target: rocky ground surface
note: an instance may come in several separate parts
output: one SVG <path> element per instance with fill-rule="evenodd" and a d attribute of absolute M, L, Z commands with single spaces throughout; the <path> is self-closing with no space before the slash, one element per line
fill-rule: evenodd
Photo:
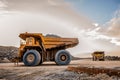
<path fill-rule="evenodd" d="M 4 62 L 10 62 L 8 60 L 12 58 L 17 56 L 18 50 L 18 48 L 17 47 L 9 46 L 0 46 L 0 63 L 4 63 L 2 62 L 6 63 Z"/>
<path fill-rule="evenodd" d="M 82 60 L 75 60 L 71 62 L 70 65 L 63 66 L 59 66 L 57 65 L 53 62 L 45 62 L 41 65 L 32 67 L 25 66 L 23 65 L 25 64 L 21 63 L 20 62 L 18 66 L 14 65 L 14 63 L 0 63 L 0 80 L 120 80 L 120 78 L 113 76 L 111 76 L 111 77 L 105 74 L 91 75 L 89 75 L 85 73 L 79 73 L 67 71 L 67 67 L 70 66 L 80 66 L 93 67 L 91 66 L 97 67 L 114 68 L 120 69 L 120 62 L 118 61 L 98 61 Z"/>

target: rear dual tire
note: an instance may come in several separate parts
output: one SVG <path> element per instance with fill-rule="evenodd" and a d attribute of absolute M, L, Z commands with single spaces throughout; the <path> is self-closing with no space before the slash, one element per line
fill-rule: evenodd
<path fill-rule="evenodd" d="M 68 65 L 69 64 L 71 60 L 71 56 L 69 52 L 65 50 L 60 50 L 56 53 L 55 58 L 55 60 L 56 64 L 61 65 Z"/>

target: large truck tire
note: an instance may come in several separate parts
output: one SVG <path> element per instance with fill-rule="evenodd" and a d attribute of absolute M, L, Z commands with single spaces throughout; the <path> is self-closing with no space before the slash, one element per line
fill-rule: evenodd
<path fill-rule="evenodd" d="M 26 66 L 37 66 L 40 62 L 41 61 L 41 57 L 40 53 L 36 50 L 30 50 L 26 52 L 23 57 L 23 61 Z"/>
<path fill-rule="evenodd" d="M 43 56 L 41 52 L 41 59 L 39 63 L 40 66 L 43 62 Z"/>
<path fill-rule="evenodd" d="M 69 52 L 65 50 L 60 50 L 56 53 L 55 58 L 55 60 L 56 64 L 61 65 L 65 65 L 69 64 L 71 60 L 71 56 Z"/>

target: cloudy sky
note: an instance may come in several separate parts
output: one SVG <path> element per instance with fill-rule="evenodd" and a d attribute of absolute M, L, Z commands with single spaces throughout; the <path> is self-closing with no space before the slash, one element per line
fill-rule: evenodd
<path fill-rule="evenodd" d="M 69 50 L 72 54 L 73 55 L 79 55 L 86 56 L 88 52 L 89 53 L 97 50 L 104 51 L 109 55 L 116 55 L 120 56 L 120 49 L 119 51 L 120 45 L 120 1 L 118 0 L 0 0 L 0 37 L 1 35 L 0 41 L 0 45 L 7 46 L 19 46 L 19 40 L 20 38 L 18 37 L 19 33 L 24 32 L 37 32 L 45 34 L 51 33 L 52 34 L 56 34 L 63 37 L 78 37 L 80 42 L 79 45 L 73 48 L 69 49 Z"/>

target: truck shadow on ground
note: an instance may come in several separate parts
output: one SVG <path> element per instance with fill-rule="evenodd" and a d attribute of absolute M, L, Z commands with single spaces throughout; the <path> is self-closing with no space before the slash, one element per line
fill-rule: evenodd
<path fill-rule="evenodd" d="M 50 67 L 57 66 L 55 67 L 60 66 L 73 66 L 78 64 L 71 63 L 73 64 L 65 65 L 58 65 L 54 63 L 45 64 L 41 64 L 37 66 L 27 66 L 22 63 L 19 63 L 21 64 L 17 64 L 19 65 L 17 66 L 13 64 L 15 68 L 16 67 L 39 67 L 42 66 L 40 67 L 48 66 Z"/>
<path fill-rule="evenodd" d="M 62 65 L 50 64 L 43 64 L 36 66 L 32 66 L 20 65 L 14 67 L 40 67 L 41 66 L 42 67 L 47 66 L 51 67 L 49 66 L 53 67 L 51 66 L 71 66 L 69 65 Z"/>

